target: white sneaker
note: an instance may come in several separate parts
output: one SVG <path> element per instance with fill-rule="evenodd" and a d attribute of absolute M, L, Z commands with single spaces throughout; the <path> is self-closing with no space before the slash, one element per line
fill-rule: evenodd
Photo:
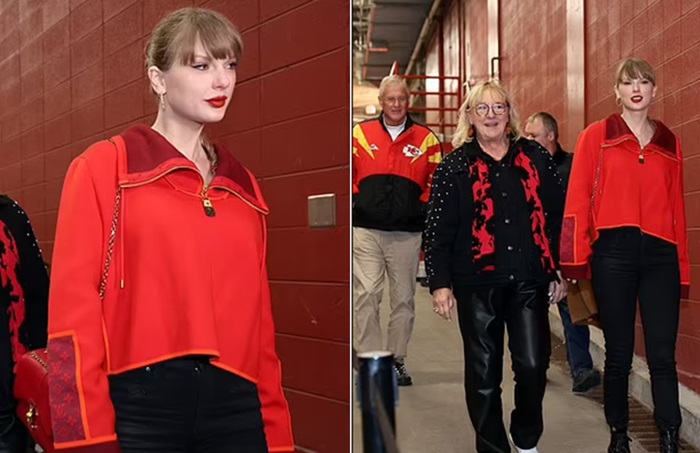
<path fill-rule="evenodd" d="M 516 449 L 518 453 L 539 453 L 538 449 L 536 447 L 529 449 L 522 449 L 518 447 L 515 444 L 513 440 L 512 436 L 509 432 L 508 434 L 508 438 L 510 442 Z"/>

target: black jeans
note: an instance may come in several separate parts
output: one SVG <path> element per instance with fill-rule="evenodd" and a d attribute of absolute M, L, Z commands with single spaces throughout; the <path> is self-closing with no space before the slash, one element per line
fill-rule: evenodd
<path fill-rule="evenodd" d="M 116 431 L 122 453 L 158 452 L 163 453 L 211 453 L 215 452 L 240 453 L 267 453 L 267 446 L 257 388 L 252 382 L 213 366 L 203 357 L 189 357 L 170 360 L 110 377 L 110 392 L 116 415 Z"/>
<path fill-rule="evenodd" d="M 15 414 L 13 409 L 10 411 L 4 411 L 0 412 L 0 453 L 26 453 L 29 436 L 27 430 Z"/>
<path fill-rule="evenodd" d="M 465 365 L 465 386 L 468 411 L 477 436 L 477 452 L 507 453 L 511 451 L 503 423 L 501 392 L 504 346 L 504 327 L 508 328 L 508 336 L 515 381 L 515 407 L 511 415 L 510 432 L 515 444 L 522 449 L 535 447 L 543 431 L 542 402 L 546 385 L 546 376 L 551 350 L 548 316 L 548 285 L 540 283 L 514 283 L 506 286 L 493 288 L 455 288 L 455 296 L 457 300 L 459 324 L 464 345 Z"/>
<path fill-rule="evenodd" d="M 593 248 L 592 273 L 592 283 L 599 308 L 606 346 L 604 385 L 605 412 L 607 423 L 617 430 L 626 429 L 628 422 L 628 381 L 633 357 L 637 298 L 640 307 L 647 361 L 649 366 L 656 424 L 663 429 L 678 427 L 681 423 L 675 353 L 680 307 L 680 275 L 677 248 L 674 244 L 645 234 L 635 228 L 616 228 L 601 233 Z"/>

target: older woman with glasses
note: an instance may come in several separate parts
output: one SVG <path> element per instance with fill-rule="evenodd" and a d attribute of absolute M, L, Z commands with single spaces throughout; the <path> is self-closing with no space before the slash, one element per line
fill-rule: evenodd
<path fill-rule="evenodd" d="M 550 155 L 541 145 L 521 137 L 517 113 L 505 89 L 496 82 L 483 82 L 473 88 L 462 108 L 454 144 L 456 149 L 445 158 L 436 171 L 433 183 L 425 239 L 427 272 L 435 312 L 447 320 L 452 318 L 455 304 L 464 345 L 467 406 L 477 437 L 477 452 L 511 452 L 502 417 L 501 388 L 504 347 L 504 327 L 508 329 L 509 345 L 515 377 L 515 408 L 511 415 L 510 434 L 518 452 L 537 452 L 536 446 L 543 431 L 542 403 L 550 354 L 548 303 L 558 303 L 566 294 L 566 285 L 558 271 L 558 239 L 565 199 L 564 188 Z"/>

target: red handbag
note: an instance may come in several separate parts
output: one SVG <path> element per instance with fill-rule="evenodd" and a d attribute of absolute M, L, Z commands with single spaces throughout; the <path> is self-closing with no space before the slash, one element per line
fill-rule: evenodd
<path fill-rule="evenodd" d="M 35 442 L 47 453 L 55 453 L 51 420 L 48 375 L 48 353 L 46 349 L 28 351 L 18 361 L 15 372 L 14 395 L 17 401 L 17 407 L 16 412 L 21 422 L 26 426 Z M 103 301 L 105 293 L 107 279 L 111 262 L 116 233 L 118 216 L 121 197 L 121 188 L 118 188 L 116 196 L 114 212 L 111 226 L 107 254 L 99 289 L 99 297 Z"/>
<path fill-rule="evenodd" d="M 53 453 L 54 451 L 48 388 L 47 357 L 47 350 L 39 350 L 29 351 L 20 358 L 16 366 L 16 374 L 19 378 L 15 379 L 14 394 L 17 401 L 17 414 L 19 418 L 26 426 L 35 442 L 47 453 Z"/>

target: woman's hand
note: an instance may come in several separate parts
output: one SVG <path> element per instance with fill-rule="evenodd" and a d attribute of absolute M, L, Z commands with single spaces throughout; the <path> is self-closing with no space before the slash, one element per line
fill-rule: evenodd
<path fill-rule="evenodd" d="M 557 271 L 558 282 L 557 280 L 550 282 L 548 296 L 549 294 L 549 304 L 557 304 L 566 297 L 568 289 L 567 281 L 563 278 L 561 272 Z"/>
<path fill-rule="evenodd" d="M 440 288 L 433 291 L 433 302 L 434 312 L 449 321 L 452 319 L 452 313 L 456 304 L 456 301 L 450 288 Z"/>

